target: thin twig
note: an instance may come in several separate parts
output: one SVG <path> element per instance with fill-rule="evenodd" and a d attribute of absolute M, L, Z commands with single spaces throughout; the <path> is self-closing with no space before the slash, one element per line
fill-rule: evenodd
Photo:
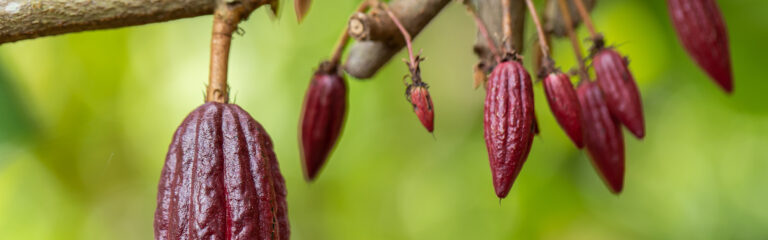
<path fill-rule="evenodd" d="M 410 35 L 397 18 L 388 8 L 389 7 L 384 7 L 385 11 L 400 31 L 404 38 L 408 52 L 409 56 L 409 65 L 411 69 L 415 69 L 418 67 L 413 53 L 411 36 Z"/>
<path fill-rule="evenodd" d="M 228 97 L 227 75 L 228 67 L 228 60 L 233 32 L 237 30 L 237 25 L 240 20 L 239 12 L 233 11 L 229 11 L 226 7 L 222 7 L 215 10 L 211 46 L 211 56 L 209 82 L 207 89 L 206 102 L 215 101 L 213 102 L 228 103 Z"/>
<path fill-rule="evenodd" d="M 366 15 L 381 23 L 381 27 L 386 27 L 390 32 L 387 39 L 381 39 L 365 41 L 357 41 L 350 45 L 345 55 L 345 60 L 342 60 L 346 73 L 358 79 L 369 79 L 407 45 L 402 41 L 401 34 L 389 17 L 382 11 L 372 12 Z M 443 10 L 445 6 L 455 0 L 391 0 L 387 3 L 387 7 L 396 15 L 413 39 Z M 371 28 L 371 34 L 376 32 Z M 354 29 L 350 29 L 351 34 Z M 353 24 L 349 27 L 355 27 Z M 350 34 L 352 38 L 355 35 Z"/>
<path fill-rule="evenodd" d="M 543 28 L 541 23 L 537 12 L 534 5 L 531 0 L 526 0 L 526 3 L 537 30 L 541 52 L 546 59 L 550 59 L 549 52 L 549 47 L 546 41 L 546 38 L 544 34 Z"/>
<path fill-rule="evenodd" d="M 581 18 L 587 27 L 593 40 L 598 40 L 600 37 L 595 28 L 590 15 L 589 14 L 582 0 L 574 0 L 576 6 L 581 17 Z"/>
<path fill-rule="evenodd" d="M 501 0 L 502 10 L 503 15 L 502 20 L 502 26 L 504 41 L 505 50 L 509 53 L 513 53 L 514 51 L 512 45 L 512 34 L 513 30 L 512 23 L 511 0 Z"/>
<path fill-rule="evenodd" d="M 339 64 L 344 50 L 349 41 L 349 26 L 350 25 L 346 24 L 344 29 L 336 44 L 332 53 L 332 56 L 330 61 L 332 69 L 336 69 Z M 364 12 L 368 10 L 374 0 L 364 0 L 357 8 L 356 12 Z"/>
<path fill-rule="evenodd" d="M 497 48 L 487 29 L 487 28 L 475 11 L 471 6 L 467 5 L 467 9 L 472 15 L 475 21 L 477 27 L 483 37 L 486 41 L 488 45 L 489 50 L 490 50 L 497 62 L 501 62 L 501 57 L 500 53 Z"/>
<path fill-rule="evenodd" d="M 581 76 L 581 81 L 589 81 L 589 76 L 583 61 L 583 57 L 581 51 L 581 47 L 579 42 L 578 37 L 574 31 L 573 26 L 572 17 L 571 19 L 569 8 L 565 0 L 558 0 L 560 11 L 563 17 L 564 23 L 565 21 L 566 30 L 570 38 L 579 67 L 579 71 Z"/>

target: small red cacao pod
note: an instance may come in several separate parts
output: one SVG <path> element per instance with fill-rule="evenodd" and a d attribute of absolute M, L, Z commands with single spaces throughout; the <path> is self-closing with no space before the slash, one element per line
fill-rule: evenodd
<path fill-rule="evenodd" d="M 641 139 L 645 136 L 645 129 L 643 112 L 640 94 L 637 86 L 632 75 L 627 66 L 627 62 L 619 53 L 612 49 L 602 49 L 593 57 L 593 65 L 597 78 L 597 85 L 601 88 L 604 97 L 612 114 L 638 138 Z"/>
<path fill-rule="evenodd" d="M 194 239 L 289 239 L 289 228 L 286 204 L 286 190 L 284 180 L 281 174 L 270 137 L 258 122 L 237 105 L 212 102 L 208 102 L 190 113 L 176 131 L 169 148 L 159 183 L 154 225 L 155 239 L 159 240 Z"/>
<path fill-rule="evenodd" d="M 593 163 L 599 172 L 603 179 L 614 193 L 619 193 L 622 191 L 625 166 L 624 144 L 619 123 L 612 117 L 602 93 L 598 86 L 591 82 L 583 82 L 576 91 L 581 104 L 582 115 L 586 149 L 590 156 Z"/>
<path fill-rule="evenodd" d="M 495 67 L 490 76 L 484 110 L 484 134 L 496 195 L 500 198 L 506 197 L 515 179 L 519 173 L 530 151 L 534 133 L 534 109 L 532 85 L 530 75 L 518 61 L 507 61 L 499 64 Z"/>
<path fill-rule="evenodd" d="M 424 127 L 430 132 L 433 132 L 434 124 L 434 112 L 432 100 L 430 95 L 428 91 L 428 85 L 423 82 L 417 82 L 409 86 L 406 90 L 406 95 L 409 101 L 412 105 L 415 113 Z"/>
<path fill-rule="evenodd" d="M 302 163 L 305 179 L 310 180 L 314 179 L 326 161 L 337 141 L 343 126 L 346 113 L 347 97 L 347 91 L 346 84 L 343 78 L 337 74 L 333 74 L 318 72 L 314 76 L 306 93 L 301 120 L 301 149 Z"/>
<path fill-rule="evenodd" d="M 729 48 L 729 42 L 725 24 L 718 6 L 715 0 L 667 0 L 668 10 L 680 41 L 688 53 L 709 76 L 727 92 L 730 93 L 733 88 L 733 80 Z"/>
<path fill-rule="evenodd" d="M 568 76 L 563 73 L 550 73 L 543 81 L 543 85 L 550 108 L 557 121 L 569 137 L 578 148 L 583 148 L 583 135 L 581 123 L 581 113 L 580 104 L 573 86 Z"/>

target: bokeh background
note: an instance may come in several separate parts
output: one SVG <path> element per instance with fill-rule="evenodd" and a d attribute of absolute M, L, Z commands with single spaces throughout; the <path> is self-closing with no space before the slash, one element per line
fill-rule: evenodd
<path fill-rule="evenodd" d="M 406 71 L 402 52 L 371 80 L 350 79 L 348 120 L 337 149 L 316 182 L 308 184 L 303 179 L 299 161 L 297 127 L 304 91 L 317 63 L 327 57 L 347 18 L 357 4 L 356 0 L 339 0 L 331 2 L 316 1 L 303 25 L 297 25 L 290 1 L 285 1 L 280 18 L 272 21 L 262 8 L 241 25 L 247 34 L 235 38 L 231 60 L 230 81 L 234 100 L 262 123 L 271 134 L 288 188 L 289 212 L 293 239 L 768 239 L 768 100 L 765 73 L 765 40 L 768 35 L 768 2 L 761 0 L 718 1 L 728 24 L 736 89 L 731 97 L 723 93 L 692 62 L 678 44 L 663 1 L 627 0 L 601 1 L 594 12 L 595 23 L 611 43 L 631 58 L 631 69 L 642 89 L 648 136 L 640 142 L 626 134 L 627 167 L 625 190 L 620 196 L 610 194 L 583 153 L 574 148 L 556 124 L 546 104 L 541 84 L 535 84 L 536 108 L 542 129 L 524 168 L 507 199 L 500 201 L 494 195 L 482 133 L 483 90 L 472 89 L 472 65 L 476 60 L 471 51 L 476 29 L 461 4 L 451 3 L 415 41 L 415 47 L 424 50 L 423 77 L 429 83 L 436 110 L 435 136 L 426 133 L 406 101 L 401 80 Z M 151 239 L 157 183 L 171 135 L 187 113 L 202 103 L 207 75 L 211 16 L 150 25 L 29 40 L 0 46 L 0 239 Z M 558 63 L 567 69 L 574 65 L 569 43 L 560 39 L 553 45 Z M 530 24 L 526 36 L 528 47 L 535 39 Z"/>

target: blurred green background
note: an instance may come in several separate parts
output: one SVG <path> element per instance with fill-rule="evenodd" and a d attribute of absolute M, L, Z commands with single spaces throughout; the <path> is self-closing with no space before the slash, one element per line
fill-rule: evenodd
<path fill-rule="evenodd" d="M 423 77 L 430 85 L 436 111 L 435 137 L 425 132 L 405 98 L 401 78 L 406 72 L 402 52 L 370 81 L 351 80 L 347 123 L 337 148 L 316 183 L 304 183 L 299 161 L 297 127 L 304 92 L 316 64 L 327 56 L 358 0 L 316 1 L 303 25 L 297 25 L 290 1 L 284 1 L 281 18 L 272 22 L 262 8 L 241 26 L 247 34 L 234 38 L 230 77 L 233 99 L 267 128 L 274 141 L 287 186 L 292 239 L 768 239 L 768 95 L 764 74 L 765 40 L 768 35 L 767 0 L 718 1 L 728 24 L 735 75 L 735 94 L 727 96 L 699 70 L 680 47 L 670 23 L 664 1 L 625 0 L 601 1 L 593 13 L 598 29 L 632 61 L 630 66 L 642 89 L 648 136 L 640 142 L 626 134 L 627 168 L 625 190 L 619 197 L 609 193 L 585 156 L 574 148 L 553 120 L 539 83 L 535 85 L 536 105 L 542 131 L 523 170 L 508 198 L 500 202 L 494 195 L 482 133 L 483 91 L 471 89 L 475 24 L 460 4 L 451 3 L 415 41 L 415 47 L 424 50 Z M 150 25 L 29 40 L 0 46 L 0 239 L 151 239 L 157 182 L 171 135 L 186 114 L 202 103 L 207 77 L 211 16 Z M 553 45 L 558 63 L 567 69 L 574 65 L 569 43 L 560 39 Z M 528 47 L 535 38 L 530 24 L 526 36 Z"/>

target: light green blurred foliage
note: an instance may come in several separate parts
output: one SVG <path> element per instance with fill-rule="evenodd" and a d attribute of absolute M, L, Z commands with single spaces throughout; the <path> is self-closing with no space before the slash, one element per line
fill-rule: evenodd
<path fill-rule="evenodd" d="M 617 197 L 609 193 L 583 153 L 576 150 L 556 124 L 547 106 L 540 84 L 535 85 L 536 108 L 543 132 L 536 138 L 530 158 L 507 199 L 500 201 L 494 196 L 482 133 L 483 90 L 472 90 L 472 65 L 476 60 L 471 50 L 475 34 L 473 22 L 460 4 L 451 3 L 414 42 L 427 58 L 422 67 L 424 81 L 429 83 L 436 110 L 435 136 L 425 133 L 406 100 L 401 79 L 406 72 L 401 53 L 371 80 L 349 79 L 349 108 L 346 126 L 337 148 L 316 182 L 304 183 L 299 162 L 297 128 L 304 91 L 316 65 L 328 55 L 357 0 L 315 2 L 303 25 L 297 25 L 290 5 L 286 5 L 279 20 L 270 21 L 265 10 L 258 10 L 242 26 L 247 34 L 235 37 L 231 59 L 230 82 L 233 100 L 264 125 L 272 137 L 286 182 L 293 239 L 762 239 L 768 237 L 768 150 L 768 112 L 764 71 L 764 40 L 768 35 L 768 2 L 756 0 L 720 1 L 729 29 L 736 87 L 732 96 L 725 95 L 699 70 L 680 47 L 668 19 L 664 1 L 601 1 L 593 13 L 598 28 L 619 51 L 628 55 L 643 96 L 648 136 L 640 142 L 626 134 L 627 167 L 625 191 Z M 171 135 L 187 113 L 202 103 L 207 74 L 211 16 L 122 29 L 80 33 L 0 45 L 0 239 L 151 239 L 157 182 Z M 568 41 L 554 42 L 555 58 L 566 71 L 575 64 Z M 536 39 L 530 25 L 525 37 L 529 45 Z"/>

